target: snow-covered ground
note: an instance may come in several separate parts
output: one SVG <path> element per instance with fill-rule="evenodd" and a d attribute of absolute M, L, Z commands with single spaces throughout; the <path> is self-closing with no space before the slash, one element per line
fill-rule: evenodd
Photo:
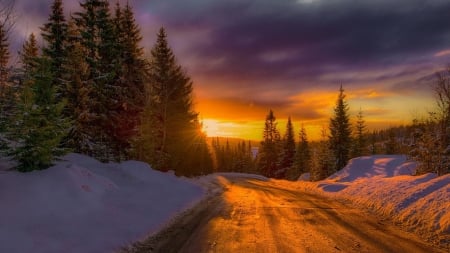
<path fill-rule="evenodd" d="M 391 218 L 397 222 L 401 222 L 406 228 L 419 234 L 426 239 L 445 246 L 450 242 L 450 175 L 438 177 L 434 174 L 427 174 L 420 176 L 413 176 L 416 166 L 414 162 L 407 161 L 406 156 L 395 155 L 391 156 L 371 156 L 356 158 L 350 161 L 346 167 L 323 181 L 317 182 L 298 182 L 297 188 L 310 191 L 333 198 L 350 200 L 359 207 L 367 207 L 377 213 Z"/>
<path fill-rule="evenodd" d="M 232 173 L 215 174 L 193 180 L 175 177 L 173 174 L 154 171 L 146 163 L 131 161 L 105 164 L 88 157 L 76 154 L 69 154 L 54 166 L 46 170 L 27 173 L 4 171 L 1 168 L 12 164 L 0 162 L 0 252 L 113 252 L 158 231 L 174 217 L 210 194 L 216 194 L 221 191 L 220 180 L 232 177 L 244 177 L 265 180 L 269 179 L 256 175 Z M 440 242 L 442 246 L 450 242 L 450 175 L 438 177 L 432 173 L 416 177 L 411 175 L 415 170 L 416 164 L 406 160 L 406 156 L 371 156 L 352 159 L 347 167 L 323 181 L 317 182 L 300 181 L 293 183 L 281 180 L 273 180 L 277 184 L 282 184 L 299 190 L 312 192 L 332 198 L 351 200 L 356 206 L 370 209 L 404 224 L 410 229 L 435 242 Z M 308 180 L 308 175 L 303 175 L 302 180 Z"/>
<path fill-rule="evenodd" d="M 14 171 L 0 171 L 0 252 L 16 253 L 31 252 L 81 252 L 86 253 L 113 252 L 158 230 L 178 213 L 193 205 L 205 195 L 204 189 L 188 180 L 178 178 L 169 173 L 161 173 L 150 169 L 147 164 L 134 161 L 104 164 L 85 156 L 70 153 L 54 166 L 46 170 L 27 173 L 21 173 Z"/>

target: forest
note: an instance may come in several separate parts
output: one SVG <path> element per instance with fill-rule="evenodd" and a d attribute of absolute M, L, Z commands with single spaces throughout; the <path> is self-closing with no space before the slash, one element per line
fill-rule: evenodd
<path fill-rule="evenodd" d="M 157 32 L 157 39 L 150 51 L 150 57 L 144 56 L 144 49 L 141 45 L 142 35 L 130 4 L 110 6 L 107 0 L 85 0 L 80 3 L 80 11 L 65 17 L 62 0 L 54 0 L 46 23 L 41 26 L 42 47 L 38 46 L 36 34 L 30 34 L 19 53 L 20 63 L 11 67 L 8 35 L 11 28 L 6 15 L 2 14 L 5 21 L 0 24 L 0 149 L 3 155 L 17 162 L 16 170 L 23 172 L 45 169 L 61 156 L 71 152 L 88 155 L 104 162 L 113 161 L 136 160 L 147 162 L 155 169 L 163 171 L 173 170 L 177 175 L 190 176 L 204 175 L 217 171 L 256 173 L 275 178 L 295 180 L 304 173 L 310 173 L 310 180 L 314 181 L 323 179 L 344 167 L 351 158 L 375 154 L 408 154 L 411 159 L 419 163 L 417 174 L 432 172 L 442 175 L 450 173 L 450 81 L 450 70 L 438 73 L 430 88 L 435 90 L 437 109 L 424 118 L 414 120 L 411 125 L 376 131 L 368 131 L 362 110 L 355 116 L 349 115 L 349 108 L 343 86 L 339 89 L 333 113 L 327 126 L 323 127 L 320 141 L 308 141 L 307 133 L 303 124 L 299 133 L 294 133 L 293 123 L 289 117 L 284 136 L 280 136 L 274 111 L 269 110 L 265 122 L 262 141 L 259 145 L 244 140 L 232 145 L 226 140 L 215 138 L 209 140 L 202 130 L 202 122 L 194 108 L 193 93 L 193 81 L 178 62 L 168 42 L 166 29 L 162 28 Z"/>

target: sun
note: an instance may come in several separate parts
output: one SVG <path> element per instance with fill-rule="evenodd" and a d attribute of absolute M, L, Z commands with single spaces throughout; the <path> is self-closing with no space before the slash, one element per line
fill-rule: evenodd
<path fill-rule="evenodd" d="M 203 128 L 202 126 L 203 133 L 204 131 L 207 136 L 219 136 L 219 123 L 217 120 L 211 119 L 204 119 L 202 122 Z"/>

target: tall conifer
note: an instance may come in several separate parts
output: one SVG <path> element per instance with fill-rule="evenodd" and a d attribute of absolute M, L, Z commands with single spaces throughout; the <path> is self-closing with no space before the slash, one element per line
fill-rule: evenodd
<path fill-rule="evenodd" d="M 67 137 L 63 142 L 63 145 L 68 148 L 77 153 L 90 154 L 92 149 L 92 143 L 94 143 L 94 138 L 92 134 L 90 123 L 91 122 L 89 96 L 93 87 L 86 82 L 89 71 L 87 62 L 85 60 L 85 54 L 86 50 L 79 41 L 80 32 L 77 28 L 73 19 L 68 21 L 68 38 L 66 50 L 67 50 L 67 60 L 64 62 L 66 71 L 64 79 L 68 81 L 66 91 L 66 98 L 67 104 L 65 108 L 64 114 L 69 117 L 72 124 L 69 129 Z"/>
<path fill-rule="evenodd" d="M 284 134 L 283 141 L 283 145 L 281 153 L 279 168 L 275 176 L 277 178 L 285 178 L 286 176 L 287 171 L 292 167 L 294 161 L 295 151 L 295 142 L 294 131 L 291 119 L 291 117 L 289 117 L 287 122 L 285 136 Z"/>
<path fill-rule="evenodd" d="M 75 14 L 75 22 L 80 33 L 80 43 L 83 48 L 88 72 L 87 72 L 82 84 L 87 87 L 89 105 L 87 107 L 89 111 L 86 115 L 88 117 L 85 121 L 86 125 L 84 128 L 92 141 L 87 154 L 92 155 L 101 160 L 105 161 L 117 159 L 113 141 L 114 131 L 112 116 L 115 112 L 114 108 L 117 106 L 117 100 L 113 99 L 117 96 L 118 89 L 115 82 L 117 70 L 119 64 L 116 37 L 115 31 L 110 13 L 108 1 L 104 0 L 87 0 L 80 4 L 82 11 Z"/>
<path fill-rule="evenodd" d="M 335 167 L 334 171 L 337 171 L 343 168 L 347 163 L 349 159 L 351 143 L 351 126 L 348 113 L 349 109 L 348 105 L 345 99 L 344 89 L 341 84 L 338 97 L 334 110 L 334 114 L 330 121 L 329 129 L 330 131 L 329 141 L 330 143 L 330 148 L 333 152 L 335 163 Z"/>
<path fill-rule="evenodd" d="M 68 37 L 68 27 L 63 11 L 62 0 L 54 0 L 51 9 L 52 9 L 48 21 L 41 29 L 42 33 L 41 34 L 46 43 L 42 50 L 43 56 L 49 58 L 53 78 L 52 83 L 56 88 L 58 100 L 60 100 L 64 97 L 67 97 L 66 87 L 67 89 L 67 82 L 64 78 L 64 76 L 67 71 L 64 67 L 67 65 L 63 62 L 67 60 L 67 51 L 66 49 Z"/>
<path fill-rule="evenodd" d="M 362 156 L 366 154 L 366 146 L 367 142 L 366 137 L 367 133 L 366 132 L 366 127 L 364 117 L 361 108 L 359 112 L 358 112 L 355 130 L 355 134 L 352 153 L 352 157 L 358 157 Z"/>
<path fill-rule="evenodd" d="M 280 136 L 277 126 L 276 117 L 271 109 L 266 117 L 265 124 L 263 135 L 263 140 L 261 143 L 261 147 L 258 154 L 258 169 L 262 175 L 269 177 L 275 177 L 276 174 L 279 167 L 278 164 L 278 160 L 280 151 L 279 147 L 280 141 Z"/>
<path fill-rule="evenodd" d="M 296 151 L 295 156 L 293 169 L 291 173 L 290 178 L 295 180 L 302 174 L 308 172 L 310 172 L 311 158 L 309 144 L 305 127 L 302 124 L 299 135 L 299 140 Z"/>
<path fill-rule="evenodd" d="M 152 57 L 150 62 L 149 85 L 147 88 L 147 97 L 146 110 L 144 114 L 140 139 L 137 145 L 143 145 L 142 149 L 148 149 L 152 151 L 145 154 L 145 158 L 154 168 L 162 170 L 174 169 L 177 174 L 189 175 L 206 173 L 212 171 L 212 162 L 206 142 L 206 137 L 201 131 L 201 125 L 198 119 L 198 115 L 193 109 L 192 93 L 193 89 L 191 80 L 176 62 L 174 54 L 168 45 L 165 29 L 161 28 L 159 31 L 157 41 L 151 52 Z"/>
<path fill-rule="evenodd" d="M 62 111 L 65 104 L 56 101 L 56 89 L 51 83 L 52 78 L 51 64 L 47 58 L 38 58 L 36 61 L 36 67 L 33 72 L 26 75 L 32 77 L 26 83 L 21 95 L 21 99 L 13 133 L 12 139 L 16 144 L 11 153 L 18 164 L 17 169 L 24 172 L 34 170 L 44 169 L 51 165 L 54 160 L 59 156 L 64 154 L 64 150 L 60 148 L 60 142 L 65 135 L 68 125 L 62 116 Z"/>
<path fill-rule="evenodd" d="M 136 23 L 131 6 L 128 3 L 123 9 L 117 3 L 114 21 L 115 25 L 118 55 L 118 63 L 115 82 L 116 86 L 116 102 L 111 109 L 111 118 L 113 122 L 113 141 L 119 157 L 124 158 L 128 158 L 130 154 L 131 142 L 137 136 L 140 119 L 144 107 L 145 95 L 145 88 L 144 84 L 148 76 L 148 65 L 143 57 L 144 53 L 142 48 L 139 44 L 142 39 L 139 28 Z"/>

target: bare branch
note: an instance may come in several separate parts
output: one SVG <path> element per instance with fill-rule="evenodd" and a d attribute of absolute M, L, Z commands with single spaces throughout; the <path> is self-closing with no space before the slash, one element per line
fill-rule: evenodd
<path fill-rule="evenodd" d="M 15 8 L 15 0 L 0 0 L 0 24 L 4 29 L 7 34 L 8 34 L 14 25 L 15 23 L 14 6 Z"/>

